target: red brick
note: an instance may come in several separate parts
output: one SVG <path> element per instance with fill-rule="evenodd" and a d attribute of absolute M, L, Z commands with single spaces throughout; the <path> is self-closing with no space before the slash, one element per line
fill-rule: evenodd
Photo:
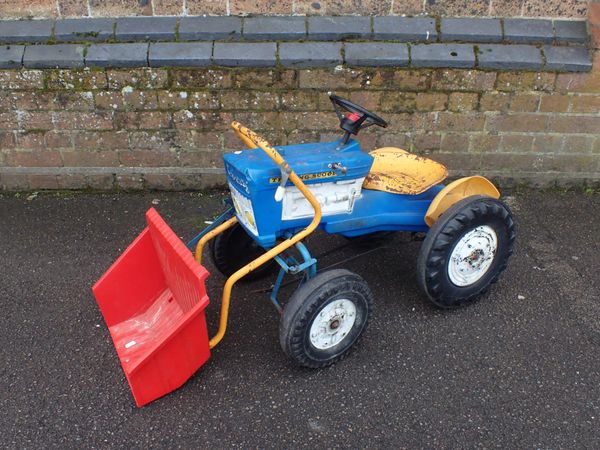
<path fill-rule="evenodd" d="M 43 174 L 31 174 L 27 176 L 28 184 L 31 189 L 58 189 L 59 187 L 57 177 L 57 175 Z"/>
<path fill-rule="evenodd" d="M 73 144 L 75 149 L 120 149 L 128 147 L 128 136 L 127 132 L 121 131 L 82 131 L 74 134 L 73 137 Z"/>
<path fill-rule="evenodd" d="M 119 165 L 119 161 L 117 152 L 113 150 L 62 150 L 61 153 L 65 167 L 115 167 Z"/>
<path fill-rule="evenodd" d="M 197 150 L 195 151 L 186 151 L 180 153 L 180 161 L 182 166 L 201 167 L 207 168 L 208 167 L 223 167 L 222 159 L 222 155 L 220 152 L 210 151 L 202 151 Z"/>
<path fill-rule="evenodd" d="M 60 12 L 60 17 L 80 17 L 88 15 L 88 7 L 87 3 L 80 0 L 58 0 L 58 4 Z"/>
<path fill-rule="evenodd" d="M 147 110 L 158 109 L 159 105 L 156 91 L 148 90 L 136 90 L 130 91 L 126 90 L 124 93 L 124 98 L 128 109 L 135 110 Z"/>
<path fill-rule="evenodd" d="M 436 161 L 444 165 L 448 168 L 459 173 L 468 174 L 466 171 L 478 170 L 481 165 L 481 154 L 461 153 L 455 153 L 437 152 L 431 157 Z"/>
<path fill-rule="evenodd" d="M 110 190 L 114 189 L 115 185 L 115 176 L 112 174 L 90 174 L 86 176 L 86 181 L 89 188 L 93 189 L 106 190 Z"/>
<path fill-rule="evenodd" d="M 535 93 L 529 93 L 517 92 L 513 93 L 510 105 L 510 110 L 517 112 L 536 112 L 540 101 L 540 95 Z"/>
<path fill-rule="evenodd" d="M 590 3 L 589 1 L 588 12 L 588 21 L 590 25 L 596 26 L 600 26 L 600 3 L 591 1 Z"/>
<path fill-rule="evenodd" d="M 386 146 L 398 147 L 404 149 L 410 149 L 410 136 L 406 133 L 391 133 L 387 131 L 383 133 L 378 134 L 376 143 L 378 147 L 388 147 Z"/>
<path fill-rule="evenodd" d="M 533 136 L 525 134 L 503 134 L 501 140 L 501 151 L 508 152 L 530 152 L 532 148 L 533 142 Z"/>
<path fill-rule="evenodd" d="M 154 15 L 182 15 L 185 13 L 183 5 L 184 5 L 184 0 L 153 0 L 154 11 Z"/>
<path fill-rule="evenodd" d="M 398 70 L 378 70 L 370 74 L 367 80 L 370 83 L 364 87 L 379 89 L 380 88 L 384 89 L 410 91 L 426 91 L 430 89 L 433 71 L 429 70 L 406 70 L 400 69 Z"/>
<path fill-rule="evenodd" d="M 155 149 L 141 149 L 139 150 L 124 150 L 118 151 L 120 163 L 125 166 L 132 167 L 166 167 L 179 165 L 178 160 L 177 153 L 168 149 L 161 150 Z"/>
<path fill-rule="evenodd" d="M 563 142 L 562 151 L 566 153 L 591 153 L 593 149 L 596 138 L 595 136 L 575 135 L 565 135 Z"/>
<path fill-rule="evenodd" d="M 473 153 L 490 152 L 497 152 L 500 148 L 501 136 L 496 134 L 480 133 L 470 135 L 470 144 L 469 151 Z"/>
<path fill-rule="evenodd" d="M 445 133 L 442 138 L 440 148 L 442 151 L 459 152 L 467 152 L 469 148 L 469 138 L 468 134 L 464 133 Z"/>
<path fill-rule="evenodd" d="M 231 116 L 226 113 L 217 113 L 182 110 L 173 113 L 173 121 L 176 128 L 181 129 L 194 129 L 200 131 L 205 131 L 222 130 L 228 128 L 231 121 Z M 258 114 L 263 117 L 264 121 L 254 116 L 258 122 L 254 121 L 250 122 L 246 119 L 253 116 L 251 113 L 238 113 L 235 118 L 244 124 L 252 128 L 257 128 L 252 126 L 257 123 L 269 123 L 266 114 Z M 249 126 L 248 123 L 253 123 Z"/>
<path fill-rule="evenodd" d="M 411 135 L 412 142 L 411 151 L 418 153 L 428 152 L 434 150 L 438 150 L 440 146 L 441 142 L 441 135 L 437 133 L 415 133 Z"/>
<path fill-rule="evenodd" d="M 4 149 L 11 149 L 15 147 L 16 142 L 15 137 L 15 133 L 11 131 L 4 131 L 0 132 L 0 151 Z"/>
<path fill-rule="evenodd" d="M 112 115 L 109 113 L 103 113 L 99 112 L 95 113 L 69 112 L 54 112 L 52 115 L 56 130 L 67 130 L 71 129 L 80 130 L 94 130 L 111 129 L 113 128 Z"/>
<path fill-rule="evenodd" d="M 576 113 L 587 113 L 600 114 L 600 92 L 599 95 L 578 95 L 571 97 L 571 112 Z"/>
<path fill-rule="evenodd" d="M 227 2 L 220 0 L 187 0 L 186 2 L 187 10 L 188 15 L 227 15 Z"/>
<path fill-rule="evenodd" d="M 186 109 L 188 104 L 188 93 L 185 91 L 168 91 L 163 90 L 157 91 L 158 99 L 158 105 L 160 109 Z"/>
<path fill-rule="evenodd" d="M 171 190 L 173 187 L 173 182 L 172 175 L 168 174 L 154 173 L 148 173 L 144 175 L 144 184 L 146 189 L 155 190 Z"/>
<path fill-rule="evenodd" d="M 119 188 L 127 191 L 134 190 L 142 190 L 144 187 L 144 180 L 142 174 L 116 174 L 114 184 Z"/>
<path fill-rule="evenodd" d="M 518 114 L 508 114 L 488 115 L 487 120 L 486 129 L 490 131 L 519 132 L 538 132 L 545 131 L 546 128 L 547 116 L 538 114 L 516 113 Z"/>
<path fill-rule="evenodd" d="M 563 133 L 581 133 L 598 134 L 598 130 L 600 130 L 600 116 L 596 117 L 592 116 L 554 116 L 549 118 L 549 131 Z"/>
<path fill-rule="evenodd" d="M 172 128 L 173 126 L 172 113 L 164 111 L 138 111 L 134 112 L 120 113 L 115 116 L 114 122 L 117 129 L 141 129 L 150 130 Z"/>
<path fill-rule="evenodd" d="M 10 150 L 6 155 L 6 162 L 9 166 L 13 167 L 17 166 L 21 167 L 58 167 L 63 165 L 60 152 L 56 150 L 38 149 L 33 150 Z"/>
<path fill-rule="evenodd" d="M 129 135 L 129 149 L 145 149 L 164 150 L 168 150 L 174 147 L 173 142 L 173 131 L 132 131 Z"/>
<path fill-rule="evenodd" d="M 590 34 L 590 42 L 591 46 L 595 49 L 599 49 L 600 47 L 600 26 L 596 25 L 594 26 L 590 25 L 588 29 Z"/>
<path fill-rule="evenodd" d="M 29 190 L 29 184 L 26 174 L 12 174 L 0 173 L 0 186 L 1 190 L 14 191 Z"/>
<path fill-rule="evenodd" d="M 61 174 L 57 176 L 57 183 L 59 189 L 83 189 L 87 187 L 87 181 L 86 177 L 82 174 Z"/>
<path fill-rule="evenodd" d="M 12 130 L 18 128 L 18 121 L 17 114 L 13 112 L 5 112 L 0 114 L 0 129 L 8 130 Z"/>
<path fill-rule="evenodd" d="M 410 112 L 416 110 L 416 104 L 417 94 L 412 92 L 388 92 L 382 96 L 380 105 L 381 111 L 388 112 Z"/>
<path fill-rule="evenodd" d="M 354 91 L 349 93 L 349 99 L 355 103 L 360 105 L 369 110 L 376 111 L 378 110 L 382 93 L 373 91 Z"/>
<path fill-rule="evenodd" d="M 68 131 L 50 131 L 45 133 L 45 143 L 46 147 L 51 148 L 73 148 L 72 132 Z"/>
<path fill-rule="evenodd" d="M 52 115 L 45 112 L 28 111 L 30 112 L 23 112 L 18 116 L 18 120 L 20 129 L 27 130 L 50 130 L 54 127 L 52 119 Z"/>
<path fill-rule="evenodd" d="M 31 132 L 20 132 L 16 134 L 17 140 L 17 148 L 26 149 L 45 149 L 44 131 L 33 131 Z"/>
<path fill-rule="evenodd" d="M 141 15 L 152 15 L 152 4 L 150 1 L 146 2 L 142 2 L 138 0 L 89 0 L 89 3 L 93 16 L 98 17 L 132 16 Z"/>
<path fill-rule="evenodd" d="M 562 94 L 553 93 L 551 94 L 544 94 L 541 98 L 539 110 L 542 112 L 566 112 L 569 107 L 570 99 L 568 95 Z"/>
<path fill-rule="evenodd" d="M 448 101 L 448 95 L 441 93 L 434 93 L 422 92 L 416 94 L 416 109 L 419 111 L 440 111 L 446 109 L 446 105 Z"/>
<path fill-rule="evenodd" d="M 503 92 L 486 92 L 482 94 L 480 102 L 480 109 L 482 112 L 489 111 L 498 111 L 503 112 L 507 111 L 509 106 L 510 100 L 510 94 Z"/>
<path fill-rule="evenodd" d="M 292 15 L 292 0 L 263 0 L 259 1 L 255 0 L 230 0 L 230 8 L 231 14 L 267 14 Z"/>
<path fill-rule="evenodd" d="M 450 131 L 476 131 L 483 130 L 485 120 L 485 116 L 480 113 L 459 113 L 441 112 L 439 114 L 437 124 L 435 120 L 432 123 L 433 129 L 436 129 Z"/>
<path fill-rule="evenodd" d="M 96 108 L 103 110 L 121 110 L 125 109 L 125 104 L 124 100 L 123 95 L 120 91 L 97 91 L 94 96 Z"/>
<path fill-rule="evenodd" d="M 563 139 L 562 135 L 543 134 L 543 135 L 535 135 L 532 149 L 534 153 L 555 153 L 560 152 L 563 146 Z"/>

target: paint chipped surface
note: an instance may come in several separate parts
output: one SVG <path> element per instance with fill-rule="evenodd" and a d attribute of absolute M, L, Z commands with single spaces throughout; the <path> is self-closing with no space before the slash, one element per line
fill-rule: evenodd
<path fill-rule="evenodd" d="M 391 147 L 385 147 L 369 152 L 375 158 L 370 172 L 367 176 L 363 185 L 364 188 L 398 194 L 416 195 L 421 193 L 445 179 L 447 175 L 447 168 L 439 163 L 430 159 L 410 153 L 402 149 Z"/>

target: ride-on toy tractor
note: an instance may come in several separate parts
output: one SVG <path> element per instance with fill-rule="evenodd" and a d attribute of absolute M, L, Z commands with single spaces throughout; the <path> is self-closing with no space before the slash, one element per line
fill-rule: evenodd
<path fill-rule="evenodd" d="M 317 229 L 351 238 L 383 231 L 426 233 L 417 262 L 417 282 L 427 298 L 440 308 L 454 308 L 473 302 L 499 277 L 511 254 L 515 235 L 511 212 L 492 183 L 479 175 L 463 178 L 443 186 L 448 170 L 437 162 L 390 146 L 365 153 L 351 136 L 371 125 L 387 128 L 387 122 L 375 114 L 347 100 L 330 95 L 344 135 L 337 141 L 276 147 L 235 121 L 231 125 L 248 149 L 224 155 L 225 169 L 231 195 L 227 210 L 185 246 L 153 208 L 146 213 L 148 226 L 92 288 L 103 314 L 137 404 L 141 406 L 181 386 L 210 357 L 210 350 L 222 340 L 226 330 L 232 289 L 238 280 L 267 276 L 278 264 L 279 270 L 270 298 L 281 314 L 279 332 L 282 349 L 298 365 L 314 368 L 327 366 L 344 357 L 366 329 L 374 298 L 365 280 L 345 269 L 317 271 L 317 261 L 301 241 Z M 208 302 L 204 283 L 208 273 L 202 265 L 203 249 L 208 242 L 214 266 L 227 277 L 222 294 L 218 331 L 210 340 L 203 312 Z M 299 286 L 286 303 L 280 304 L 277 294 L 287 273 L 300 279 Z"/>

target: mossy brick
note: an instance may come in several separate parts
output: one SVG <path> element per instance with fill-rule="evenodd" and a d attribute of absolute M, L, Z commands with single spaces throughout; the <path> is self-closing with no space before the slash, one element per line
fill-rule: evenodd
<path fill-rule="evenodd" d="M 276 54 L 277 50 L 277 43 L 229 43 L 217 42 L 214 44 L 213 57 L 213 63 L 218 66 L 237 67 L 274 67 L 277 62 Z"/>
<path fill-rule="evenodd" d="M 169 91 L 161 90 L 157 92 L 158 102 L 160 110 L 169 110 L 186 109 L 188 104 L 188 98 L 189 94 L 185 91 Z"/>
<path fill-rule="evenodd" d="M 255 17 L 248 17 L 244 19 L 243 28 L 243 38 L 250 40 L 274 40 L 278 41 L 293 40 L 301 40 L 305 39 L 307 35 L 306 26 L 306 18 L 301 16 L 257 16 Z"/>
<path fill-rule="evenodd" d="M 405 42 L 435 42 L 438 36 L 435 19 L 428 17 L 412 17 L 390 16 L 377 16 L 373 18 L 374 39 L 379 40 L 395 40 Z"/>
<path fill-rule="evenodd" d="M 550 70 L 574 72 L 586 72 L 592 70 L 592 63 L 589 50 L 585 47 L 563 46 L 544 46 L 543 50 L 545 57 L 545 69 Z"/>
<path fill-rule="evenodd" d="M 197 91 L 189 93 L 189 104 L 188 108 L 192 110 L 207 110 L 220 109 L 219 91 Z"/>
<path fill-rule="evenodd" d="M 220 88 L 227 88 L 231 86 L 231 72 L 226 70 L 212 70 L 214 69 L 206 70 L 175 69 L 170 71 L 173 88 L 182 89 L 196 89 L 207 88 L 211 89 Z"/>
<path fill-rule="evenodd" d="M 452 111 L 462 112 L 469 111 L 477 109 L 479 95 L 476 93 L 453 92 L 449 94 L 448 105 L 448 109 Z"/>
<path fill-rule="evenodd" d="M 258 91 L 223 91 L 221 94 L 221 105 L 224 110 L 275 110 L 279 109 L 279 98 L 278 93 Z"/>
<path fill-rule="evenodd" d="M 182 43 L 151 43 L 149 48 L 148 61 L 150 67 L 206 67 L 211 65 L 213 44 L 206 42 L 184 42 Z"/>
<path fill-rule="evenodd" d="M 477 46 L 478 67 L 484 69 L 513 70 L 540 70 L 543 66 L 543 62 L 541 52 L 537 47 L 529 45 L 514 45 L 489 44 Z"/>
<path fill-rule="evenodd" d="M 475 57 L 473 45 L 467 44 L 419 44 L 415 45 L 411 45 L 411 67 L 437 67 L 460 68 L 471 68 L 475 66 Z"/>
<path fill-rule="evenodd" d="M 509 42 L 518 43 L 552 43 L 554 36 L 554 31 L 552 21 L 543 19 L 517 19 L 511 18 L 509 19 L 504 19 L 504 39 Z"/>
<path fill-rule="evenodd" d="M 421 111 L 440 111 L 445 110 L 447 105 L 448 99 L 448 95 L 444 93 L 434 92 L 422 92 L 416 93 L 415 106 L 416 110 Z"/>
<path fill-rule="evenodd" d="M 59 44 L 55 45 L 31 45 L 26 47 L 23 56 L 23 65 L 27 68 L 43 69 L 54 68 L 82 68 L 84 65 L 84 46 L 77 44 Z"/>
<path fill-rule="evenodd" d="M 380 99 L 380 110 L 386 112 L 413 112 L 416 108 L 416 103 L 417 93 L 411 92 L 389 92 Z"/>
<path fill-rule="evenodd" d="M 473 18 L 441 18 L 440 39 L 443 42 L 461 41 L 479 43 L 486 43 L 501 42 L 503 37 L 500 19 Z"/>
<path fill-rule="evenodd" d="M 108 85 L 107 76 L 104 71 L 92 70 L 88 68 L 81 69 L 76 69 L 46 70 L 43 72 L 46 76 L 46 84 L 48 89 L 55 90 L 73 90 L 106 89 Z"/>
<path fill-rule="evenodd" d="M 485 92 L 493 89 L 497 78 L 497 73 L 488 71 L 451 69 L 442 70 L 438 69 L 433 72 L 431 83 L 431 89 L 435 90 L 458 91 L 472 91 Z"/>
<path fill-rule="evenodd" d="M 60 19 L 56 21 L 54 29 L 54 39 L 59 42 L 82 41 L 88 41 L 101 42 L 109 40 L 114 37 L 114 30 L 115 20 L 107 18 L 76 18 L 71 19 Z"/>
<path fill-rule="evenodd" d="M 45 43 L 51 40 L 54 20 L 8 20 L 0 22 L 0 43 L 16 43 L 20 42 L 35 43 Z"/>
<path fill-rule="evenodd" d="M 496 89 L 500 91 L 522 91 L 533 90 L 550 92 L 554 90 L 556 75 L 555 73 L 543 72 L 531 72 L 507 71 L 505 72 L 499 72 L 496 79 Z"/>
<path fill-rule="evenodd" d="M 509 134 L 503 134 L 501 138 L 501 142 L 499 150 L 505 152 L 511 152 L 524 153 L 531 152 L 534 138 L 533 136 L 526 134 Z"/>
<path fill-rule="evenodd" d="M 241 36 L 242 24 L 241 18 L 237 17 L 216 17 L 198 16 L 196 17 L 184 17 L 180 19 L 179 30 L 178 36 L 180 40 L 195 40 L 199 41 L 226 40 L 239 40 Z"/>
<path fill-rule="evenodd" d="M 128 91 L 130 88 L 137 89 L 159 89 L 167 87 L 169 83 L 169 78 L 168 71 L 164 69 L 150 68 L 133 68 L 128 70 L 122 69 L 111 69 L 104 71 L 96 71 L 91 73 L 106 74 L 110 89 L 119 89 L 127 88 Z M 204 73 L 200 71 L 196 73 Z"/>
<path fill-rule="evenodd" d="M 353 66 L 393 67 L 404 67 L 409 65 L 409 58 L 408 45 L 400 43 L 347 43 L 344 45 L 345 53 L 345 61 L 348 65 Z"/>
<path fill-rule="evenodd" d="M 536 135 L 533 142 L 532 151 L 535 153 L 557 153 L 562 150 L 563 144 L 563 135 L 556 135 L 542 134 L 540 135 Z"/>
<path fill-rule="evenodd" d="M 312 16 L 308 18 L 308 39 L 313 40 L 326 40 L 337 41 L 345 39 L 363 39 L 372 37 L 371 24 L 371 18 L 362 16 Z"/>
<path fill-rule="evenodd" d="M 510 104 L 510 110 L 514 112 L 537 112 L 540 101 L 540 94 L 532 92 L 514 92 L 512 96 Z"/>
<path fill-rule="evenodd" d="M 0 48 L 0 69 L 10 69 L 21 68 L 24 51 L 25 47 L 21 45 L 2 45 Z"/>
<path fill-rule="evenodd" d="M 553 20 L 555 41 L 558 43 L 574 43 L 585 44 L 588 39 L 586 24 L 586 20 Z"/>
<path fill-rule="evenodd" d="M 307 42 L 305 43 L 281 43 L 279 49 L 279 61 L 284 67 L 297 68 L 333 67 L 343 63 L 341 54 L 342 44 L 338 42 Z"/>
<path fill-rule="evenodd" d="M 177 24 L 179 19 L 174 16 L 169 17 L 124 17 L 116 19 L 115 38 L 118 41 L 166 41 L 175 40 Z"/>
<path fill-rule="evenodd" d="M 143 67 L 148 65 L 148 48 L 149 44 L 145 43 L 124 43 L 122 44 L 95 44 L 90 46 L 87 50 L 85 61 L 86 66 L 95 67 L 116 67 L 120 68 L 133 67 Z"/>
<path fill-rule="evenodd" d="M 293 90 L 281 93 L 281 110 L 300 111 L 315 111 L 318 109 L 319 101 L 319 96 L 316 92 L 308 90 Z"/>
<path fill-rule="evenodd" d="M 52 120 L 55 129 L 60 130 L 109 130 L 114 129 L 112 117 L 112 112 L 83 112 L 61 111 L 51 113 Z"/>
<path fill-rule="evenodd" d="M 277 89 L 287 89 L 297 87 L 298 83 L 298 75 L 296 71 L 288 69 L 284 70 L 262 69 L 241 69 L 233 71 L 233 87 L 244 89 L 262 89 L 266 88 Z"/>

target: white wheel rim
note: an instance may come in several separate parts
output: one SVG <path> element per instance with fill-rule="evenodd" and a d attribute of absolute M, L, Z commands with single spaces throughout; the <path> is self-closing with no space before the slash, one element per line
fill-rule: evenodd
<path fill-rule="evenodd" d="M 451 253 L 448 264 L 448 275 L 451 282 L 456 285 L 461 287 L 473 284 L 481 279 L 487 272 L 491 266 L 497 251 L 498 243 L 497 234 L 490 226 L 482 225 L 466 233 L 457 243 Z"/>
<path fill-rule="evenodd" d="M 310 328 L 309 337 L 311 343 L 316 349 L 324 350 L 333 347 L 342 341 L 348 334 L 352 328 L 356 320 L 356 306 L 352 301 L 345 299 L 339 299 L 333 301 L 325 306 L 318 314 L 315 318 Z"/>

